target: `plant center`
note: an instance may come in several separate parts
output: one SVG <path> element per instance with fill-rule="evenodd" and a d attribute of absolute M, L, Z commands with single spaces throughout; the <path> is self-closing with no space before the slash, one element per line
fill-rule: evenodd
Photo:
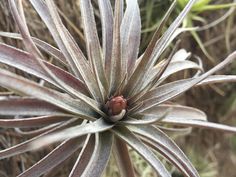
<path fill-rule="evenodd" d="M 110 118 L 111 121 L 114 122 L 122 119 L 124 116 L 126 112 L 127 106 L 127 100 L 121 95 L 122 96 L 118 96 L 112 97 L 107 101 L 105 106 L 108 114 Z"/>

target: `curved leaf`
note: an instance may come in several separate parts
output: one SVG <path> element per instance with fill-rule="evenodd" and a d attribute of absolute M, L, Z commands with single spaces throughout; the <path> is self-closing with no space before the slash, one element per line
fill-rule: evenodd
<path fill-rule="evenodd" d="M 19 144 L 15 145 L 11 147 L 0 151 L 0 159 L 2 159 L 10 157 L 26 152 L 33 150 L 32 147 L 33 146 L 30 146 L 31 143 L 41 137 L 58 130 L 67 126 L 74 122 L 74 121 L 78 119 L 73 119 L 68 121 L 64 123 L 47 131 L 35 137 L 25 141 Z"/>
<path fill-rule="evenodd" d="M 77 159 L 75 164 L 74 164 L 73 168 L 70 173 L 69 177 L 76 177 L 81 176 L 81 175 L 88 164 L 89 161 L 91 157 L 94 150 L 95 142 L 95 136 L 93 136 L 87 135 L 87 139 L 86 139 L 82 149 L 81 150 L 79 155 Z"/>
<path fill-rule="evenodd" d="M 84 104 L 81 101 L 73 99 L 70 97 L 57 91 L 46 88 L 26 79 L 15 74 L 14 74 L 2 69 L 0 69 L 0 77 L 1 77 L 0 81 L 0 85 L 9 89 L 15 90 L 16 92 L 26 94 L 24 95 L 32 96 L 39 99 L 43 100 L 59 107 L 65 110 L 81 116 L 83 117 L 81 118 L 85 118 L 93 120 L 94 112 L 90 109 Z"/>
<path fill-rule="evenodd" d="M 84 81 L 90 92 L 96 100 L 100 100 L 101 99 L 101 95 L 93 73 L 91 68 L 86 60 L 86 59 L 82 52 L 65 27 L 62 22 L 55 8 L 56 8 L 53 2 L 53 6 L 47 6 L 44 1 L 40 0 L 30 0 L 31 3 L 36 10 L 47 26 L 58 46 L 62 52 L 65 56 L 74 73 L 75 73 L 78 78 L 82 77 Z"/>
<path fill-rule="evenodd" d="M 0 97 L 0 115 L 3 116 L 35 116 L 54 115 L 62 115 L 66 113 L 61 109 L 51 104 L 44 101 L 33 98 L 25 97 Z"/>
<path fill-rule="evenodd" d="M 113 133 L 123 140 L 135 150 L 153 167 L 157 174 L 161 177 L 171 177 L 170 173 L 168 172 L 164 166 L 160 161 L 149 148 L 142 143 L 135 135 L 126 128 L 117 126 L 110 130 L 113 132 Z"/>
<path fill-rule="evenodd" d="M 182 80 L 183 81 L 178 81 L 171 83 L 166 84 L 162 86 L 156 88 L 146 93 L 140 100 L 144 100 L 143 103 L 142 108 L 138 111 L 143 111 L 147 109 L 171 99 L 172 99 L 182 93 L 193 87 L 211 75 L 224 67 L 232 62 L 236 59 L 236 52 L 231 53 L 226 59 L 217 65 L 207 72 L 198 77 L 192 79 L 187 82 Z"/>
<path fill-rule="evenodd" d="M 133 71 L 135 64 L 136 60 L 138 57 L 141 33 L 141 24 L 140 13 L 138 4 L 137 0 L 126 0 L 127 7 L 126 8 L 122 21 L 120 29 L 121 30 L 120 34 L 121 42 L 121 50 L 122 50 L 121 54 L 122 64 L 122 68 L 130 75 Z"/>
<path fill-rule="evenodd" d="M 80 7 L 83 23 L 84 29 L 84 33 L 86 38 L 87 52 L 89 60 L 95 66 L 94 69 L 94 73 L 99 80 L 102 84 L 106 88 L 108 89 L 108 85 L 107 80 L 105 74 L 104 61 L 102 57 L 100 44 L 97 32 L 96 23 L 95 24 L 94 14 L 91 2 L 91 0 L 85 0 L 87 1 L 81 0 L 80 1 Z M 50 3 L 51 5 L 53 4 L 51 3 Z M 111 25 L 113 24 L 108 24 Z M 51 0 L 47 0 L 49 1 Z"/>
<path fill-rule="evenodd" d="M 148 138 L 153 145 L 156 146 L 156 150 L 158 151 L 164 156 L 171 161 L 187 176 L 195 177 L 199 177 L 198 173 L 194 167 L 185 155 L 179 148 L 167 135 L 157 128 L 156 128 L 152 126 L 144 126 L 140 125 L 142 126 L 129 126 L 130 130 L 146 138 Z"/>
<path fill-rule="evenodd" d="M 38 177 L 42 175 L 43 174 L 47 173 L 47 172 L 66 160 L 68 158 L 80 148 L 81 148 L 82 145 L 84 141 L 84 138 L 82 137 L 78 139 L 73 139 L 65 141 L 58 146 L 52 151 L 42 159 L 35 164 L 31 167 L 19 175 L 17 176 L 20 177 Z"/>
<path fill-rule="evenodd" d="M 68 120 L 69 117 L 72 117 L 68 115 L 54 115 L 56 116 L 51 115 L 49 116 L 33 117 L 29 118 L 25 118 L 9 119 L 0 119 L 0 127 L 8 128 L 21 127 L 30 127 L 30 128 L 43 126 L 52 124 Z"/>
<path fill-rule="evenodd" d="M 41 138 L 32 143 L 32 147 L 39 148 L 46 145 L 54 143 L 60 141 L 65 141 L 63 140 L 79 137 L 88 134 L 103 132 L 110 129 L 114 126 L 113 124 L 109 124 L 102 119 L 104 118 L 101 118 L 93 122 L 75 126 L 70 128 L 65 129 L 65 130 L 48 135 Z"/>
<path fill-rule="evenodd" d="M 60 88 L 62 87 L 56 83 L 47 72 L 45 72 L 41 65 L 36 61 L 34 60 L 30 54 L 23 51 L 7 45 L 0 43 L 0 62 L 17 68 L 22 70 L 30 74 L 32 74 L 47 81 Z M 76 90 L 87 95 L 88 95 L 88 92 L 86 87 L 85 87 L 83 82 L 69 73 L 47 62 L 43 61 L 42 61 L 51 71 L 54 74 L 64 83 L 70 86 Z"/>
<path fill-rule="evenodd" d="M 111 58 L 112 54 L 112 45 L 109 44 L 112 44 L 113 36 L 113 14 L 111 5 L 110 0 L 98 0 L 98 3 L 101 15 L 102 29 L 102 36 L 103 52 L 105 63 L 105 67 L 106 73 L 108 69 L 106 68 L 110 67 Z M 108 74 L 107 72 L 106 74 Z"/>
<path fill-rule="evenodd" d="M 95 146 L 94 151 L 89 162 L 81 176 L 82 177 L 89 177 L 87 176 L 96 177 L 100 177 L 107 164 L 110 157 L 111 151 L 112 150 L 113 136 L 111 132 L 107 131 L 106 132 L 102 132 L 98 134 L 95 142 Z"/>
<path fill-rule="evenodd" d="M 61 52 L 61 51 L 49 44 L 37 38 L 33 37 L 32 38 L 33 42 L 40 48 L 45 52 L 54 57 L 59 61 L 65 65 L 66 66 L 67 66 L 67 62 L 64 56 Z M 22 40 L 22 39 L 21 35 L 17 33 L 5 32 L 0 31 L 0 36 L 7 37 L 9 38 Z"/>
<path fill-rule="evenodd" d="M 163 121 L 174 120 L 182 119 L 189 120 L 194 120 L 207 121 L 207 117 L 205 113 L 202 111 L 198 109 L 191 107 L 178 105 L 164 104 L 160 104 L 162 105 L 155 106 L 142 112 L 143 115 L 147 117 L 159 117 L 159 115 L 163 115 L 168 110 L 169 110 L 165 117 L 161 120 Z"/>

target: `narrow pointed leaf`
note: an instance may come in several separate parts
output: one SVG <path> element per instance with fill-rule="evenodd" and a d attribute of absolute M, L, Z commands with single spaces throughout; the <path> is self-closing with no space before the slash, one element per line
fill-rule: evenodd
<path fill-rule="evenodd" d="M 81 176 L 84 170 L 88 164 L 89 161 L 91 157 L 94 150 L 95 142 L 95 136 L 93 136 L 87 135 L 87 137 L 83 146 L 77 159 L 75 164 L 74 164 L 73 168 L 70 173 L 69 177 L 74 177 Z"/>
<path fill-rule="evenodd" d="M 59 61 L 65 65 L 66 66 L 67 66 L 67 62 L 64 56 L 61 52 L 61 51 L 56 48 L 53 46 L 37 38 L 33 37 L 32 38 L 33 42 L 40 48 L 45 52 L 54 57 Z M 4 32 L 0 31 L 0 36 L 8 37 L 9 38 L 22 40 L 22 38 L 20 34 L 16 33 Z"/>
<path fill-rule="evenodd" d="M 52 151 L 42 159 L 35 164 L 31 167 L 19 175 L 17 176 L 20 177 L 38 177 L 44 174 L 58 165 L 63 162 L 79 149 L 82 145 L 84 141 L 84 137 L 82 137 L 78 139 L 74 139 L 65 141 L 58 146 Z"/>
<path fill-rule="evenodd" d="M 91 0 L 85 0 L 87 1 L 81 0 L 80 1 L 80 8 L 82 16 L 83 24 L 84 28 L 84 32 L 86 39 L 87 49 L 87 53 L 89 57 L 90 62 L 94 64 L 95 71 L 94 71 L 97 78 L 99 78 L 99 79 L 103 86 L 104 86 L 108 87 L 107 80 L 105 75 L 104 62 L 103 57 L 102 59 L 101 49 L 97 32 L 96 23 L 95 24 L 94 14 L 91 2 Z M 90 55 L 91 53 L 91 57 Z"/>
<path fill-rule="evenodd" d="M 41 0 L 30 0 L 31 3 L 45 23 L 46 24 L 58 46 L 65 56 L 68 61 L 69 64 L 76 75 L 78 77 L 82 77 L 83 80 L 88 88 L 90 92 L 96 100 L 100 100 L 101 96 L 92 71 L 82 52 L 71 36 L 68 31 L 63 24 L 57 12 L 56 7 L 52 1 L 50 1 L 53 6 L 48 6 Z"/>
<path fill-rule="evenodd" d="M 145 73 L 140 74 L 142 73 L 139 72 L 144 72 L 144 71 L 148 72 L 148 70 L 145 70 L 146 64 L 151 56 L 154 50 L 156 43 L 160 37 L 161 36 L 161 32 L 170 14 L 174 8 L 175 4 L 175 1 L 168 10 L 164 17 L 163 18 L 160 23 L 160 25 L 156 31 L 155 32 L 148 46 L 143 55 L 137 64 L 137 65 L 135 68 L 134 73 L 130 76 L 129 81 L 125 89 L 126 94 L 129 95 L 137 85 L 140 82 L 142 74 L 143 75 L 145 75 Z"/>
<path fill-rule="evenodd" d="M 74 119 L 68 121 L 64 123 L 47 131 L 37 136 L 23 142 L 19 144 L 15 145 L 11 147 L 0 151 L 0 159 L 2 159 L 10 157 L 26 152 L 33 150 L 31 146 L 30 145 L 31 143 L 39 138 L 55 131 L 59 130 L 72 123 L 76 120 Z"/>
<path fill-rule="evenodd" d="M 119 174 L 123 177 L 135 177 L 135 172 L 134 168 L 132 164 L 132 160 L 131 160 L 129 151 L 128 147 L 125 142 L 120 139 L 116 138 L 115 141 L 113 150 L 117 165 L 119 170 Z"/>
<path fill-rule="evenodd" d="M 111 132 L 107 131 L 105 132 L 100 133 L 97 135 L 98 137 L 95 142 L 95 146 L 94 151 L 88 164 L 86 167 L 86 168 L 81 176 L 82 177 L 86 177 L 90 176 L 94 177 L 98 177 L 102 176 L 102 173 L 107 165 L 111 153 L 113 141 L 113 136 Z"/>
<path fill-rule="evenodd" d="M 60 132 L 55 133 L 41 138 L 33 143 L 32 142 L 32 147 L 38 147 L 38 148 L 49 144 L 50 143 L 54 143 L 60 141 L 66 140 L 66 139 L 79 137 L 88 134 L 97 133 L 105 131 L 111 129 L 114 125 L 106 123 L 102 118 L 99 119 L 93 122 L 85 124 L 72 127 L 64 130 Z"/>
<path fill-rule="evenodd" d="M 160 149 L 157 149 L 162 155 L 167 157 L 168 159 L 173 161 L 178 168 L 187 176 L 195 177 L 199 177 L 198 173 L 191 163 L 185 155 L 173 141 L 163 132 L 159 129 L 152 126 L 145 126 L 139 125 L 141 126 L 129 126 L 130 130 L 150 140 L 150 142 L 157 144 Z"/>
<path fill-rule="evenodd" d="M 82 116 L 82 118 L 94 119 L 90 116 L 94 116 L 94 112 L 81 102 L 81 101 L 73 99 L 70 97 L 57 91 L 46 88 L 26 79 L 15 74 L 14 74 L 2 69 L 0 69 L 0 77 L 1 77 L 0 81 L 0 85 L 7 88 L 15 91 L 22 94 L 35 97 L 36 98 L 43 100 L 59 107 L 65 110 L 76 114 Z"/>
<path fill-rule="evenodd" d="M 196 78 L 195 78 L 189 82 L 185 82 L 185 83 L 182 81 L 181 80 L 182 84 L 180 84 L 177 82 L 167 84 L 156 88 L 146 93 L 141 99 L 141 100 L 145 100 L 141 109 L 139 110 L 142 111 L 143 111 L 153 106 L 157 105 L 173 98 L 186 91 L 191 88 L 195 85 L 199 83 L 205 79 L 209 76 L 221 69 L 227 65 L 233 62 L 236 58 L 236 52 L 231 53 L 226 59 L 217 65 L 207 72 Z"/>
<path fill-rule="evenodd" d="M 194 127 L 207 129 L 211 129 L 224 132 L 232 133 L 236 133 L 236 127 L 228 126 L 229 125 L 224 125 L 216 123 L 209 122 L 198 120 L 184 119 L 178 118 L 180 119 L 163 119 L 164 124 L 165 123 L 177 125 L 190 127 Z"/>
<path fill-rule="evenodd" d="M 205 79 L 196 85 L 197 86 L 201 86 L 211 84 L 220 83 L 235 82 L 236 82 L 236 76 L 234 75 L 212 75 L 214 76 L 210 76 Z"/>
<path fill-rule="evenodd" d="M 107 70 L 108 70 L 107 67 L 110 67 L 111 58 L 112 54 L 112 48 L 113 32 L 113 14 L 111 5 L 110 0 L 98 0 L 98 3 L 101 15 L 102 29 L 102 35 L 103 53 L 105 65 L 106 74 L 108 75 Z"/>
<path fill-rule="evenodd" d="M 23 127 L 38 127 L 52 124 L 68 120 L 70 116 L 62 115 L 61 116 L 59 115 L 57 116 L 56 114 L 55 116 L 51 115 L 49 116 L 45 116 L 35 117 L 27 118 L 9 119 L 0 119 L 0 127 L 5 128 Z"/>
<path fill-rule="evenodd" d="M 161 114 L 155 114 L 157 115 L 153 116 L 146 114 L 147 115 L 143 114 L 136 114 L 128 116 L 127 119 L 123 120 L 117 123 L 128 125 L 140 125 L 151 124 L 156 123 L 160 121 L 168 115 L 168 114 L 171 110 L 171 108 L 167 108 L 166 110 L 161 110 L 163 111 L 159 113 Z"/>
<path fill-rule="evenodd" d="M 113 95 L 114 93 L 118 88 L 124 76 L 126 71 L 122 67 L 121 48 L 120 29 L 120 25 L 122 20 L 122 16 L 121 16 L 123 8 L 122 7 L 123 4 L 121 0 L 117 0 L 115 3 L 115 7 L 114 20 L 113 28 L 112 53 L 110 66 L 108 66 L 108 74 L 110 78 L 109 79 L 109 89 L 110 95 Z"/>
<path fill-rule="evenodd" d="M 158 175 L 158 176 L 163 177 L 171 177 L 170 173 L 168 172 L 164 166 L 160 161 L 149 148 L 142 143 L 135 135 L 126 128 L 124 127 L 119 127 L 117 126 L 110 130 L 113 132 L 113 133 L 123 140 L 129 145 L 143 157 L 154 169 Z"/>
<path fill-rule="evenodd" d="M 0 43 L 0 62 L 15 67 L 24 71 L 30 74 L 32 74 L 47 81 L 60 88 L 61 86 L 56 83 L 47 72 L 45 72 L 41 65 L 36 61 L 35 61 L 29 53 L 23 51 L 7 45 L 3 44 Z M 87 89 L 84 85 L 84 83 L 67 72 L 47 62 L 43 61 L 42 61 L 51 71 L 54 74 L 64 83 L 78 91 L 87 95 L 88 95 L 88 93 Z"/>
<path fill-rule="evenodd" d="M 127 70 L 129 76 L 131 74 L 134 68 L 137 57 L 138 59 L 138 54 L 140 42 L 141 32 L 141 24 L 140 13 L 138 4 L 137 0 L 126 0 L 127 8 L 126 8 L 124 16 L 122 20 L 121 27 L 121 32 L 120 36 L 121 38 L 121 42 L 122 56 L 121 54 L 122 62 L 122 67 L 125 71 Z"/>
<path fill-rule="evenodd" d="M 131 93 L 135 94 L 140 88 L 141 84 L 146 78 L 145 76 L 147 71 L 151 71 L 150 70 L 158 60 L 163 52 L 168 46 L 171 42 L 179 33 L 180 32 L 176 31 L 178 27 L 181 23 L 193 5 L 197 0 L 189 0 L 186 6 L 185 7 L 174 21 L 163 35 L 159 41 L 157 42 L 157 39 L 154 39 L 152 46 L 150 51 L 148 51 L 147 55 L 141 59 L 141 61 L 137 67 L 134 73 L 130 79 L 130 80 L 136 84 L 130 83 L 129 87 L 132 87 L 132 89 L 128 89 L 129 92 L 127 93 L 128 95 Z M 174 8 L 172 6 L 170 9 Z M 144 74 L 143 71 L 146 71 Z M 167 16 L 168 18 L 168 14 L 167 12 Z M 134 93 L 134 89 L 136 90 Z M 158 33 L 157 36 L 159 36 Z M 165 18 L 164 21 L 165 23 Z"/>
<path fill-rule="evenodd" d="M 66 113 L 61 109 L 51 104 L 44 101 L 32 98 L 24 97 L 0 97 L 0 115 L 3 116 L 15 116 L 19 115 L 24 116 L 35 116 L 54 115 L 62 115 Z"/>

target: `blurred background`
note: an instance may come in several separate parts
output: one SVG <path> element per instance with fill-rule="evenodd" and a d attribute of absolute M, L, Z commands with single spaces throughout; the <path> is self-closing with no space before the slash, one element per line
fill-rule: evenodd
<path fill-rule="evenodd" d="M 181 27 L 188 28 L 198 27 L 191 31 L 182 34 L 177 38 L 181 40 L 180 47 L 185 49 L 202 60 L 206 71 L 224 59 L 227 55 L 236 50 L 236 3 L 232 0 L 199 0 L 190 13 L 184 21 Z M 211 130 L 195 129 L 187 135 L 182 136 L 178 135 L 172 135 L 176 142 L 187 155 L 195 166 L 199 172 L 201 177 L 236 177 L 236 135 L 224 134 Z M 207 113 L 209 121 L 236 126 L 236 84 L 229 84 L 220 84 L 201 87 L 192 89 L 185 94 L 175 100 L 180 103 L 201 109 Z M 144 51 L 162 17 L 165 13 L 172 2 L 171 0 L 139 0 L 142 23 L 142 36 L 140 49 L 140 53 Z M 56 0 L 63 21 L 82 49 L 85 50 L 84 40 L 80 17 L 79 4 L 79 0 Z M 18 174 L 20 169 L 29 167 L 48 153 L 53 148 L 48 146 L 48 149 L 27 153 L 0 162 L 0 177 L 10 176 L 14 177 Z M 28 2 L 24 0 L 24 6 L 28 24 L 31 31 L 31 35 L 55 45 L 46 27 Z M 0 0 L 0 31 L 17 32 L 17 29 L 10 14 L 8 4 L 6 0 Z M 131 154 L 138 174 L 142 177 L 155 177 L 156 175 L 143 159 L 130 149 Z M 17 135 L 12 131 L 5 131 L 0 128 L 0 149 L 4 149 L 18 143 Z M 75 159 L 68 159 L 66 163 L 62 164 L 62 170 L 54 171 L 45 176 L 51 177 L 55 176 L 60 177 L 66 176 L 72 167 L 76 157 L 75 155 Z M 117 168 L 112 158 L 109 165 L 104 173 L 104 177 L 119 176 Z M 188 0 L 178 0 L 174 11 L 168 20 L 169 25 L 184 6 Z M 236 74 L 236 62 L 218 73 L 216 74 Z M 16 40 L 0 37 L 0 40 L 8 44 L 22 48 L 22 43 Z M 32 79 L 37 79 L 20 71 L 1 64 L 0 66 L 21 74 Z M 185 77 L 187 73 L 181 72 L 168 79 L 173 80 Z M 95 9 L 96 20 L 100 18 L 97 1 L 93 1 Z M 0 95 L 10 95 L 12 93 L 0 87 Z M 181 177 L 177 170 L 170 167 L 174 177 Z M 98 29 L 101 36 L 101 25 L 99 20 L 97 20 Z M 165 163 L 169 166 L 168 162 Z"/>

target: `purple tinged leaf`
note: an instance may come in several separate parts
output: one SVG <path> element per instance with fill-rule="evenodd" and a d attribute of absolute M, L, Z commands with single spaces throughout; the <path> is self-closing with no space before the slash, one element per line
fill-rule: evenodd
<path fill-rule="evenodd" d="M 91 157 L 94 150 L 95 142 L 95 136 L 93 135 L 94 136 L 87 135 L 87 137 L 84 144 L 76 161 L 76 162 L 73 167 L 70 173 L 69 177 L 76 177 L 81 176 L 84 170 L 88 164 L 89 161 Z"/>
<path fill-rule="evenodd" d="M 146 56 L 142 58 L 139 64 L 136 68 L 134 73 L 133 74 L 130 79 L 131 83 L 127 87 L 126 94 L 128 95 L 137 93 L 138 90 L 140 90 L 140 87 L 145 80 L 147 76 L 146 75 L 158 60 L 160 56 L 176 35 L 180 34 L 178 33 L 180 32 L 176 31 L 178 27 L 181 23 L 193 5 L 197 0 L 190 0 L 185 7 L 181 12 L 179 15 L 167 30 L 163 35 L 160 40 L 154 38 L 155 41 L 151 42 L 151 49 L 149 49 L 147 55 L 143 55 Z M 169 11 L 168 11 L 166 16 L 163 21 L 164 22 L 165 22 L 165 18 L 169 16 L 168 12 L 170 13 L 173 6 L 172 6 Z M 160 36 L 159 35 L 155 36 L 156 34 L 155 32 L 154 37 Z M 147 71 L 144 74 L 143 71 Z M 161 25 L 163 25 L 162 22 Z M 152 46 L 156 45 L 155 46 L 155 47 Z"/>
<path fill-rule="evenodd" d="M 111 59 L 110 66 L 108 66 L 108 74 L 110 78 L 109 79 L 109 95 L 113 95 L 119 86 L 123 78 L 125 73 L 123 71 L 121 57 L 121 47 L 120 28 L 121 22 L 122 20 L 122 16 L 121 16 L 123 8 L 123 1 L 119 0 L 117 0 L 115 3 L 115 7 L 114 20 L 113 29 L 112 54 Z"/>
<path fill-rule="evenodd" d="M 30 127 L 30 128 L 43 126 L 52 124 L 68 120 L 71 116 L 72 115 L 50 115 L 48 116 L 33 117 L 27 118 L 7 119 L 0 119 L 0 127 L 5 128 L 23 127 Z"/>
<path fill-rule="evenodd" d="M 185 176 L 198 177 L 200 176 L 194 167 L 185 155 L 177 145 L 163 132 L 159 129 L 152 126 L 145 126 L 139 125 L 141 126 L 129 126 L 129 129 L 135 133 L 150 140 L 149 142 L 155 146 L 156 145 L 157 145 L 156 150 L 158 151 L 164 156 L 171 161 L 183 172 Z"/>
<path fill-rule="evenodd" d="M 113 151 L 115 157 L 116 163 L 118 167 L 119 171 L 119 174 L 123 177 L 135 177 L 135 173 L 130 156 L 130 154 L 127 146 L 125 142 L 120 139 L 116 138 L 115 141 Z"/>
<path fill-rule="evenodd" d="M 112 54 L 112 44 L 111 46 L 113 39 L 113 14 L 111 5 L 110 0 L 98 0 L 98 3 L 100 11 L 101 16 L 102 28 L 102 38 L 103 50 L 103 54 L 105 62 L 105 70 L 107 75 L 110 73 L 107 73 L 108 69 L 108 67 L 110 67 L 111 58 Z M 107 79 L 109 79 L 108 77 Z"/>
<path fill-rule="evenodd" d="M 104 61 L 102 57 L 100 44 L 97 32 L 96 23 L 95 24 L 94 14 L 91 2 L 91 0 L 85 0 L 87 1 L 81 0 L 80 1 L 80 8 L 82 16 L 83 23 L 84 29 L 84 33 L 86 38 L 87 52 L 90 63 L 93 63 L 94 67 L 94 73 L 99 80 L 105 88 L 105 90 L 108 90 L 108 85 L 107 80 L 105 74 L 105 70 Z M 90 55 L 91 53 L 91 57 Z"/>
<path fill-rule="evenodd" d="M 11 12 L 11 13 L 13 16 L 18 28 L 19 28 L 20 33 L 23 39 L 24 40 L 22 40 L 28 52 L 32 54 L 33 57 L 42 58 L 42 55 L 34 43 L 31 37 L 27 26 L 26 21 L 24 14 L 22 5 L 22 1 L 18 1 L 18 3 L 17 5 L 15 1 L 16 0 L 8 0 Z M 18 5 L 18 8 L 17 6 Z"/>
<path fill-rule="evenodd" d="M 170 173 L 168 172 L 164 166 L 160 161 L 148 147 L 144 145 L 140 139 L 138 138 L 131 132 L 125 127 L 118 127 L 118 126 L 111 129 L 112 132 L 129 145 L 143 157 L 154 169 L 158 175 L 158 176 L 163 177 L 171 177 Z"/>
<path fill-rule="evenodd" d="M 65 110 L 78 115 L 82 117 L 80 118 L 94 120 L 93 116 L 94 116 L 95 112 L 93 110 L 89 109 L 87 105 L 80 101 L 72 98 L 67 95 L 61 93 L 56 91 L 39 85 L 33 82 L 3 69 L 0 69 L 0 85 L 7 88 L 15 91 L 22 94 L 34 97 L 40 99 L 57 106 Z"/>
<path fill-rule="evenodd" d="M 93 122 L 68 128 L 62 131 L 48 135 L 41 138 L 32 143 L 32 147 L 35 148 L 39 148 L 47 145 L 50 144 L 68 139 L 79 137 L 84 135 L 89 134 L 103 132 L 110 129 L 114 126 L 113 124 L 109 124 L 102 119 L 104 118 L 101 118 Z"/>
<path fill-rule="evenodd" d="M 35 116 L 54 115 L 62 115 L 66 113 L 61 109 L 56 106 L 53 105 L 44 101 L 33 98 L 23 97 L 0 97 L 0 115 L 3 116 L 18 116 L 16 115 L 25 116 Z"/>
<path fill-rule="evenodd" d="M 122 20 L 121 27 L 120 37 L 121 39 L 121 47 L 122 53 L 121 57 L 122 65 L 122 70 L 123 70 L 128 73 L 128 76 L 132 73 L 135 65 L 136 60 L 138 57 L 141 33 L 141 24 L 140 13 L 138 4 L 137 0 L 126 0 L 127 8 L 126 8 L 124 16 Z"/>
<path fill-rule="evenodd" d="M 4 63 L 22 70 L 30 74 L 32 74 L 47 81 L 60 88 L 62 87 L 56 83 L 50 76 L 49 74 L 45 72 L 41 65 L 36 61 L 34 60 L 30 54 L 23 51 L 7 45 L 0 43 L 0 62 Z M 86 87 L 85 87 L 83 82 L 69 73 L 47 62 L 43 61 L 42 61 L 51 71 L 53 73 L 65 84 L 86 95 L 88 95 L 89 94 Z"/>
<path fill-rule="evenodd" d="M 54 21 L 50 15 L 48 8 L 45 3 L 44 1 L 40 0 L 30 0 L 30 2 L 36 10 L 38 14 L 39 14 L 43 21 L 45 23 L 54 39 L 65 57 L 66 57 L 67 61 L 75 75 L 78 77 L 80 76 L 80 73 L 77 67 L 76 66 L 75 62 L 72 57 L 71 57 L 69 52 L 68 52 L 60 35 L 56 28 Z M 81 58 L 83 58 L 82 56 Z"/>
<path fill-rule="evenodd" d="M 76 139 L 67 140 L 63 142 L 58 146 L 42 159 L 35 164 L 31 167 L 19 175 L 17 176 L 20 177 L 38 177 L 44 174 L 58 165 L 63 162 L 68 158 L 74 154 L 78 149 L 80 149 L 84 141 L 84 137 L 80 137 L 82 138 Z"/>
<path fill-rule="evenodd" d="M 81 176 L 82 177 L 87 177 L 89 176 L 94 177 L 98 177 L 102 176 L 102 173 L 107 165 L 107 164 L 109 160 L 112 149 L 113 139 L 113 135 L 111 132 L 107 131 L 105 132 L 97 133 L 96 136 L 94 151 L 89 162 Z"/>
<path fill-rule="evenodd" d="M 144 53 L 138 61 L 137 63 L 134 71 L 130 77 L 128 81 L 128 83 L 124 90 L 126 94 L 126 96 L 133 92 L 134 89 L 137 89 L 138 84 L 139 86 L 141 85 L 140 82 L 145 74 L 144 71 L 149 72 L 149 70 L 146 70 L 146 64 L 149 60 L 155 48 L 156 43 L 159 39 L 161 35 L 162 30 L 170 14 L 174 8 L 175 4 L 175 1 L 168 10 L 167 12 L 161 21 L 159 26 L 157 30 L 155 32 L 147 48 Z"/>
<path fill-rule="evenodd" d="M 56 76 L 40 59 L 42 56 L 41 54 L 33 42 L 28 30 L 23 10 L 22 3 L 20 0 L 19 5 L 19 13 L 17 12 L 16 5 L 14 0 L 10 0 L 10 6 L 12 10 L 12 12 L 20 30 L 24 40 L 23 41 L 28 51 L 31 52 L 31 55 L 35 60 L 42 68 L 45 73 L 65 90 L 71 94 L 77 97 L 83 102 L 99 113 L 103 116 L 105 116 L 105 114 L 101 111 L 100 110 L 96 104 L 96 102 L 88 97 L 82 94 L 76 90 L 74 88 L 67 85 Z M 54 8 L 49 8 L 49 13 L 51 9 L 52 14 L 58 15 L 57 12 L 55 14 L 53 10 L 55 8 L 55 6 L 51 0 L 49 3 L 51 2 L 51 6 L 54 7 Z"/>
<path fill-rule="evenodd" d="M 186 82 L 180 81 L 183 83 L 179 84 L 178 80 L 177 82 L 167 84 L 156 88 L 146 93 L 140 100 L 144 100 L 142 108 L 139 110 L 140 112 L 152 107 L 153 106 L 160 104 L 175 97 L 191 88 L 195 85 L 199 83 L 214 73 L 218 71 L 227 65 L 233 62 L 236 58 L 236 52 L 231 53 L 226 59 L 217 65 L 207 72 L 198 77 L 197 77 L 192 80 L 188 82 Z"/>
<path fill-rule="evenodd" d="M 101 97 L 98 86 L 94 77 L 93 73 L 82 52 L 71 36 L 68 31 L 63 24 L 55 8 L 56 8 L 55 4 L 51 1 L 50 2 L 54 5 L 52 6 L 48 6 L 41 0 L 30 0 L 31 3 L 45 23 L 50 31 L 54 39 L 57 43 L 60 49 L 63 53 L 68 61 L 69 64 L 76 75 L 78 77 L 82 77 L 89 91 L 93 96 L 96 100 L 100 100 Z"/>
<path fill-rule="evenodd" d="M 67 62 L 64 56 L 61 52 L 61 51 L 56 48 L 53 46 L 37 38 L 33 37 L 32 38 L 33 42 L 40 48 L 45 52 L 54 57 L 60 62 L 64 64 L 66 66 L 67 66 Z M 4 32 L 0 31 L 0 36 L 2 36 L 15 39 L 23 40 L 20 34 L 16 33 Z"/>
<path fill-rule="evenodd" d="M 55 131 L 57 131 L 69 125 L 78 119 L 73 119 L 68 121 L 64 123 L 47 131 L 35 137 L 25 141 L 21 143 L 6 149 L 0 151 L 0 159 L 2 159 L 10 157 L 26 152 L 33 150 L 30 145 L 31 143 L 39 138 Z"/>

